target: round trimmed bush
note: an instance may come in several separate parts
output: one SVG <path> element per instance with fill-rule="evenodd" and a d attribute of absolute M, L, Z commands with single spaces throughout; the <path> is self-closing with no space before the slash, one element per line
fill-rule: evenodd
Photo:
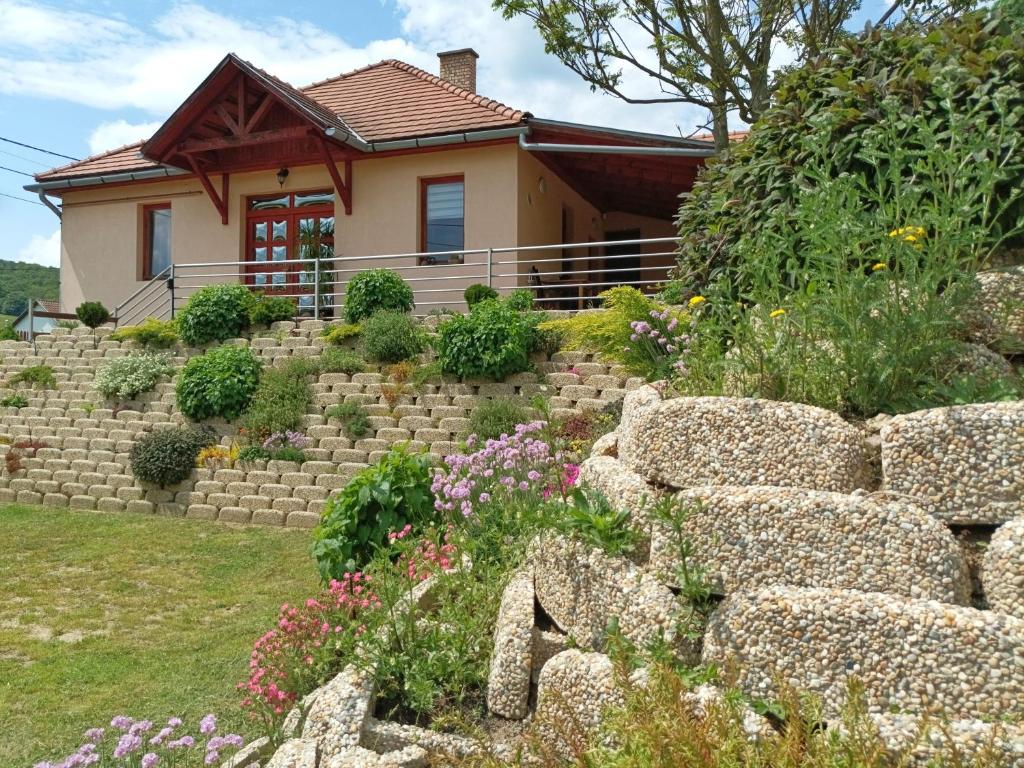
<path fill-rule="evenodd" d="M 454 316 L 439 327 L 436 351 L 443 372 L 461 377 L 485 377 L 500 381 L 508 376 L 528 369 L 532 329 L 529 315 L 511 309 L 505 302 L 485 301 L 472 309 L 468 315 Z"/>
<path fill-rule="evenodd" d="M 347 285 L 344 308 L 344 315 L 347 323 L 357 323 L 375 313 L 386 310 L 401 312 L 410 312 L 414 305 L 412 289 L 396 271 L 380 268 L 363 271 L 355 275 Z"/>
<path fill-rule="evenodd" d="M 260 296 L 254 303 L 250 312 L 251 324 L 267 326 L 274 322 L 293 320 L 297 314 L 297 306 L 294 299 L 278 296 L 274 297 Z"/>
<path fill-rule="evenodd" d="M 498 298 L 498 292 L 487 285 L 479 284 L 471 284 L 464 292 L 464 298 L 470 310 L 477 304 L 485 300 Z"/>
<path fill-rule="evenodd" d="M 109 321 L 111 317 L 109 311 L 101 302 L 87 301 L 79 305 L 75 311 L 76 315 L 81 322 L 89 328 L 94 329 Z"/>
<path fill-rule="evenodd" d="M 200 451 L 216 441 L 216 435 L 211 429 L 204 427 L 188 426 L 154 431 L 144 436 L 133 445 L 129 456 L 132 471 L 137 479 L 164 487 L 176 484 L 190 478 Z"/>
<path fill-rule="evenodd" d="M 228 346 L 215 348 L 198 357 L 191 359 L 184 367 L 177 383 L 176 392 L 178 407 L 186 416 L 197 421 L 214 417 L 222 417 L 229 420 L 236 418 L 246 409 L 259 383 L 261 364 L 247 347 Z"/>
<path fill-rule="evenodd" d="M 371 315 L 362 322 L 362 347 L 366 358 L 374 362 L 395 363 L 410 359 L 423 351 L 424 345 L 422 335 L 411 316 L 402 312 L 390 311 L 382 311 Z"/>
<path fill-rule="evenodd" d="M 535 298 L 533 291 L 526 289 L 515 289 L 506 297 L 505 302 L 508 307 L 516 311 L 526 312 L 532 310 Z"/>
<path fill-rule="evenodd" d="M 238 284 L 221 284 L 203 287 L 190 298 L 177 317 L 178 335 L 185 344 L 195 346 L 237 337 L 250 326 L 250 312 L 254 302 L 253 295 L 246 287 Z"/>

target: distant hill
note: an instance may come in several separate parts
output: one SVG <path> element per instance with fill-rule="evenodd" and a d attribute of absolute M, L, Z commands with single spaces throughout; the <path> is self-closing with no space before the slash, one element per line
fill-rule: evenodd
<path fill-rule="evenodd" d="M 28 298 L 56 300 L 59 295 L 59 269 L 55 267 L 46 267 L 29 263 L 0 260 L 0 314 L 17 316 L 26 309 Z"/>

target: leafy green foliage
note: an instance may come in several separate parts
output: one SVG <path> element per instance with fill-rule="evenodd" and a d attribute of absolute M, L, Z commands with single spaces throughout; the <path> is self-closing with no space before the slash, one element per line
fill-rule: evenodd
<path fill-rule="evenodd" d="M 571 492 L 571 502 L 566 508 L 564 517 L 559 519 L 557 525 L 560 530 L 590 545 L 601 549 L 610 555 L 619 556 L 628 554 L 635 549 L 641 538 L 640 534 L 630 525 L 630 511 L 626 509 L 614 509 L 602 493 L 594 489 L 576 487 Z"/>
<path fill-rule="evenodd" d="M 13 322 L 9 320 L 0 320 L 0 341 L 16 341 L 20 338 L 15 330 Z"/>
<path fill-rule="evenodd" d="M 200 356 L 193 358 L 185 365 L 177 382 L 176 391 L 178 407 L 189 418 L 196 420 L 220 417 L 230 420 L 236 418 L 246 409 L 257 387 L 260 378 L 261 364 L 247 347 L 226 346 L 212 349 Z"/>
<path fill-rule="evenodd" d="M 482 301 L 489 299 L 494 299 L 498 297 L 497 291 L 487 285 L 476 283 L 467 287 L 464 292 L 464 298 L 470 310 L 474 306 Z"/>
<path fill-rule="evenodd" d="M 13 394 L 3 397 L 0 401 L 0 407 L 4 407 L 21 408 L 29 405 L 29 401 L 24 395 L 18 394 Z"/>
<path fill-rule="evenodd" d="M 261 443 L 272 434 L 299 430 L 314 396 L 310 379 L 320 371 L 315 360 L 298 357 L 294 357 L 263 371 L 251 401 L 241 419 L 241 424 L 254 442 Z"/>
<path fill-rule="evenodd" d="M 172 347 L 177 343 L 178 335 L 175 323 L 168 321 L 162 321 L 151 317 L 134 326 L 125 326 L 117 329 L 108 338 L 115 341 L 133 341 L 148 349 L 167 349 Z"/>
<path fill-rule="evenodd" d="M 363 320 L 361 341 L 363 352 L 370 361 L 385 363 L 395 363 L 410 359 L 422 352 L 424 348 L 423 335 L 410 314 L 397 311 L 381 311 L 373 314 Z"/>
<path fill-rule="evenodd" d="M 508 376 L 528 369 L 532 327 L 528 316 L 514 310 L 504 302 L 489 299 L 474 306 L 467 315 L 456 315 L 439 325 L 435 348 L 444 373 L 462 377 L 486 377 L 501 381 Z"/>
<path fill-rule="evenodd" d="M 477 404 L 470 413 L 470 423 L 467 434 L 476 434 L 480 443 L 490 439 L 497 439 L 503 434 L 512 434 L 518 424 L 524 424 L 533 420 L 534 412 L 525 402 L 511 398 L 487 399 Z"/>
<path fill-rule="evenodd" d="M 295 300 L 288 297 L 259 295 L 255 300 L 250 310 L 250 321 L 252 325 L 267 326 L 274 322 L 293 320 L 297 314 L 297 308 Z"/>
<path fill-rule="evenodd" d="M 522 312 L 527 312 L 533 310 L 535 296 L 533 291 L 526 289 L 514 289 L 504 300 L 506 305 L 512 310 Z"/>
<path fill-rule="evenodd" d="M 370 426 L 366 409 L 360 403 L 353 401 L 346 402 L 333 406 L 326 411 L 325 416 L 339 420 L 346 435 L 351 439 L 356 440 L 365 436 Z"/>
<path fill-rule="evenodd" d="M 967 207 L 955 231 L 973 233 L 961 262 L 981 264 L 1011 234 L 1024 210 L 1019 193 L 1024 132 L 1024 34 L 996 12 L 973 13 L 931 29 L 907 25 L 840 42 L 832 56 L 816 58 L 784 79 L 770 108 L 753 127 L 750 136 L 721 157 L 710 161 L 679 213 L 680 274 L 686 284 L 697 285 L 723 274 L 730 274 L 752 241 L 769 247 L 760 254 L 764 270 L 783 273 L 794 286 L 809 250 L 808 230 L 793 230 L 791 221 L 805 196 L 824 180 L 847 176 L 862 182 L 854 211 L 873 205 L 871 191 L 899 180 L 901 190 L 917 189 L 922 199 L 914 222 L 893 204 L 886 232 L 912 222 L 937 237 L 946 236 L 924 207 L 928 199 L 955 198 Z M 750 284 L 736 284 L 737 299 Z M 904 151 L 897 159 L 888 152 L 897 146 Z"/>
<path fill-rule="evenodd" d="M 390 310 L 402 313 L 411 311 L 414 305 L 412 289 L 396 271 L 380 268 L 357 273 L 349 282 L 346 288 L 344 316 L 348 323 L 357 323 L 377 312 Z"/>
<path fill-rule="evenodd" d="M 0 314 L 18 316 L 27 309 L 29 299 L 40 300 L 57 300 L 59 296 L 59 268 L 42 266 L 23 262 L 0 260 Z"/>
<path fill-rule="evenodd" d="M 113 359 L 103 364 L 97 372 L 94 383 L 96 388 L 104 397 L 122 400 L 129 400 L 143 392 L 151 391 L 162 377 L 173 375 L 174 369 L 167 355 L 144 352 Z"/>
<path fill-rule="evenodd" d="M 340 578 L 346 570 L 353 571 L 369 562 L 377 547 L 386 546 L 388 531 L 398 531 L 408 523 L 418 530 L 435 519 L 431 489 L 430 457 L 426 454 L 413 454 L 403 445 L 398 445 L 376 463 L 354 476 L 344 488 L 326 501 L 319 526 L 315 530 L 313 551 L 322 579 Z"/>
<path fill-rule="evenodd" d="M 75 313 L 82 324 L 92 329 L 96 328 L 110 320 L 111 316 L 109 311 L 102 303 L 93 301 L 82 302 L 76 309 Z"/>
<path fill-rule="evenodd" d="M 164 487 L 177 484 L 190 477 L 195 466 L 197 458 L 201 449 L 216 442 L 216 434 L 208 428 L 191 426 L 157 430 L 142 437 L 133 445 L 130 454 L 131 469 L 137 479 Z"/>
<path fill-rule="evenodd" d="M 239 284 L 218 284 L 204 287 L 191 296 L 176 318 L 178 333 L 184 343 L 191 346 L 198 346 L 237 337 L 250 326 L 250 310 L 254 302 L 254 297 L 247 287 Z"/>
<path fill-rule="evenodd" d="M 47 365 L 36 365 L 27 367 L 11 376 L 7 381 L 8 386 L 13 387 L 19 384 L 26 383 L 30 385 L 34 389 L 56 389 L 57 384 L 53 368 Z"/>
<path fill-rule="evenodd" d="M 366 367 L 366 361 L 355 352 L 336 348 L 328 348 L 323 350 L 319 359 L 321 373 L 344 373 L 350 375 L 364 371 Z"/>
<path fill-rule="evenodd" d="M 362 331 L 362 327 L 357 323 L 344 323 L 329 326 L 322 331 L 322 336 L 331 344 L 336 345 L 340 345 L 348 340 L 358 337 Z"/>

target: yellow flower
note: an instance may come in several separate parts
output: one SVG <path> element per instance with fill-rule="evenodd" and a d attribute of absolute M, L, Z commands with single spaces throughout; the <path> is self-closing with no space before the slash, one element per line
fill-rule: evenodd
<path fill-rule="evenodd" d="M 872 267 L 872 271 L 878 271 L 887 269 L 887 265 L 882 262 L 877 262 Z"/>
<path fill-rule="evenodd" d="M 786 313 L 786 309 L 776 309 L 772 311 L 769 315 L 769 317 L 774 319 L 783 315 Z"/>
<path fill-rule="evenodd" d="M 688 305 L 691 309 L 698 306 L 706 301 L 705 297 L 698 295 L 693 297 L 689 300 Z"/>

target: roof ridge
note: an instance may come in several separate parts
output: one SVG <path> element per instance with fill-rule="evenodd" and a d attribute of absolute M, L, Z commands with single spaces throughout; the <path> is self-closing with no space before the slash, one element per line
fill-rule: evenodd
<path fill-rule="evenodd" d="M 520 118 L 525 114 L 523 110 L 515 109 L 495 100 L 468 90 L 405 62 L 395 59 L 387 59 L 381 63 L 409 73 L 427 82 L 442 88 L 472 103 L 488 108 L 503 117 L 512 118 Z"/>
<path fill-rule="evenodd" d="M 77 160 L 34 174 L 35 178 L 69 169 L 79 165 L 98 160 L 134 147 L 140 148 L 145 143 L 146 139 L 141 139 L 118 147 L 93 154 L 81 159 Z"/>

